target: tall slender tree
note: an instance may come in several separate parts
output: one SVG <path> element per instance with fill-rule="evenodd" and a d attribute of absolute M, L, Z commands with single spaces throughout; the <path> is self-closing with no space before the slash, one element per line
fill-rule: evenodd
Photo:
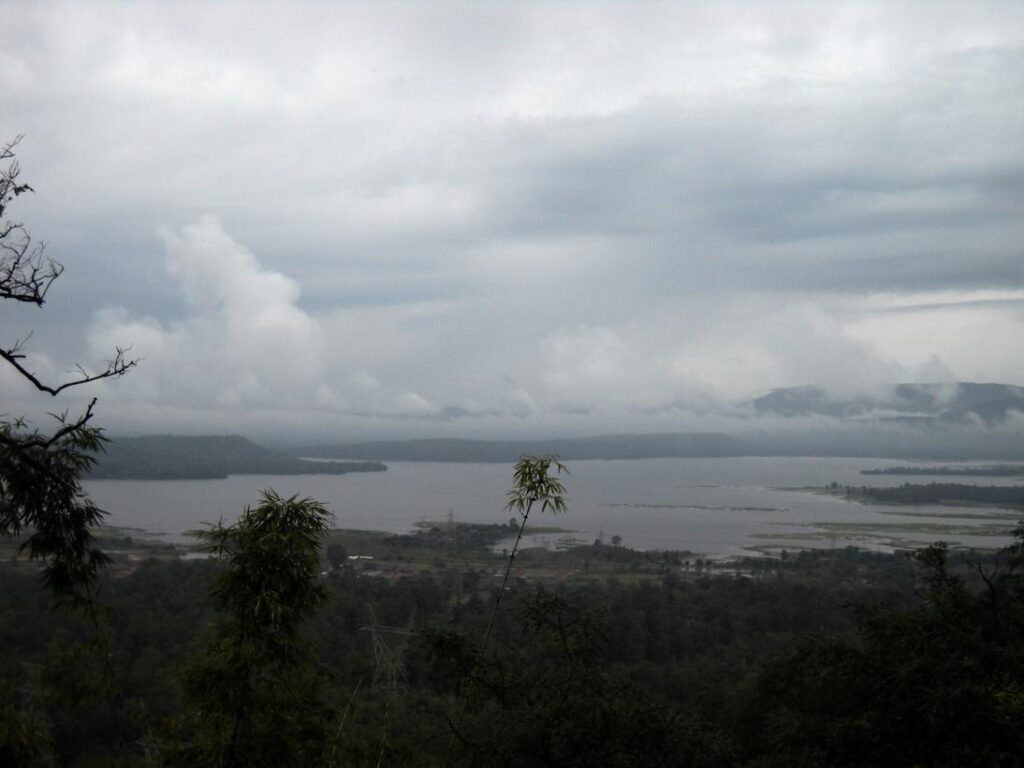
<path fill-rule="evenodd" d="M 188 709 L 179 726 L 178 736 L 170 745 L 165 758 L 172 765 L 205 766 L 293 766 L 316 764 L 324 748 L 323 717 L 319 717 L 316 670 L 301 629 L 325 598 L 318 550 L 331 517 L 322 504 L 309 498 L 283 498 L 268 489 L 258 507 L 246 509 L 236 523 L 226 526 L 221 522 L 209 530 L 197 532 L 209 553 L 226 565 L 214 581 L 211 595 L 224 615 L 204 650 L 185 670 L 185 687 Z"/>

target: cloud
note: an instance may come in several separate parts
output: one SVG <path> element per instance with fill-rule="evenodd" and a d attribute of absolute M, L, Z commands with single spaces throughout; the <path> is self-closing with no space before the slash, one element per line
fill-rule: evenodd
<path fill-rule="evenodd" d="M 215 403 L 229 408 L 294 404 L 306 400 L 320 379 L 323 340 L 317 323 L 297 306 L 299 285 L 281 274 L 262 269 L 253 254 L 233 240 L 213 216 L 204 216 L 177 234 L 167 229 L 160 232 L 166 248 L 168 274 L 178 283 L 189 305 L 189 315 L 184 320 L 166 325 L 153 318 L 135 318 L 119 308 L 100 311 L 90 330 L 91 347 L 98 352 L 128 338 L 133 353 L 145 361 L 138 375 L 126 380 L 125 389 L 136 396 L 172 405 Z"/>
<path fill-rule="evenodd" d="M 605 312 L 607 323 L 558 323 L 557 319 L 581 314 L 571 297 L 524 312 L 515 289 L 476 303 L 446 302 L 386 307 L 357 307 L 314 314 L 302 308 L 298 283 L 266 267 L 212 216 L 204 216 L 179 231 L 162 229 L 167 274 L 182 295 L 183 316 L 168 322 L 111 307 L 97 312 L 88 330 L 90 353 L 97 358 L 117 345 L 129 344 L 142 363 L 105 396 L 114 425 L 143 432 L 146 424 L 237 425 L 257 434 L 279 429 L 333 436 L 355 430 L 360 434 L 473 434 L 637 429 L 728 428 L 741 402 L 774 387 L 817 384 L 840 396 L 869 394 L 905 380 L 953 381 L 957 374 L 935 350 L 956 341 L 955 323 L 946 328 L 943 344 L 928 343 L 927 330 L 936 305 L 924 301 L 933 294 L 878 296 L 860 300 L 750 294 L 726 299 L 709 297 L 667 306 L 658 303 L 619 319 Z M 952 303 L 966 312 L 992 312 L 991 302 L 946 296 L 940 308 Z M 892 317 L 919 336 L 878 338 L 893 330 Z M 900 341 L 916 348 L 914 355 L 899 347 Z"/>
<path fill-rule="evenodd" d="M 308 423 L 317 414 L 376 415 L 422 417 L 437 414 L 439 407 L 414 390 L 387 387 L 364 370 L 348 368 L 327 350 L 332 340 L 337 351 L 339 338 L 328 338 L 324 323 L 299 307 L 300 291 L 296 281 L 262 266 L 253 253 L 233 239 L 214 216 L 203 216 L 178 232 L 165 228 L 159 232 L 165 246 L 167 274 L 177 285 L 185 301 L 185 316 L 168 324 L 151 317 L 135 316 L 120 307 L 98 311 L 88 331 L 90 349 L 95 356 L 119 344 L 130 344 L 131 354 L 141 360 L 136 372 L 111 386 L 137 414 L 191 410 L 197 414 L 220 410 L 252 426 L 269 414 L 293 414 Z M 370 326 L 361 330 L 372 344 L 381 340 Z"/>
<path fill-rule="evenodd" d="M 59 371 L 83 349 L 103 359 L 114 345 L 132 343 L 145 364 L 117 385 L 117 418 L 133 427 L 232 424 L 275 429 L 291 420 L 319 430 L 603 430 L 610 426 L 667 428 L 775 386 L 815 383 L 838 389 L 870 389 L 884 382 L 921 376 L 1024 382 L 1024 353 L 1020 352 L 1024 181 L 1024 6 L 993 3 L 670 4 L 365 5 L 261 3 L 257 9 L 231 1 L 212 5 L 165 3 L 32 3 L 5 8 L 0 134 L 28 133 L 19 159 L 37 194 L 18 198 L 18 214 L 69 267 L 37 323 L 36 345 Z"/>

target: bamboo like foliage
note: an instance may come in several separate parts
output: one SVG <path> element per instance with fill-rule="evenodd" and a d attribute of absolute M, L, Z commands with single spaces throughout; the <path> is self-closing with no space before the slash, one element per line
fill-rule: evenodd
<path fill-rule="evenodd" d="M 246 509 L 237 522 L 227 526 L 221 521 L 208 530 L 195 532 L 207 551 L 226 565 L 215 579 L 210 593 L 225 619 L 215 628 L 205 650 L 185 670 L 185 692 L 190 706 L 178 725 L 178 738 L 167 747 L 164 760 L 171 765 L 208 766 L 283 766 L 308 764 L 309 756 L 322 750 L 323 737 L 318 710 L 318 678 L 314 670 L 310 650 L 300 630 L 325 598 L 319 555 L 321 540 L 327 531 L 331 515 L 319 501 L 295 496 L 286 499 L 269 489 L 258 506 Z"/>

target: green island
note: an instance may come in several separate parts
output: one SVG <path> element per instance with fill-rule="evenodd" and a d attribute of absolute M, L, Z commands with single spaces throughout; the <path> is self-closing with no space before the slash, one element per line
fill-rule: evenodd
<path fill-rule="evenodd" d="M 1024 486 L 984 486 L 952 483 L 904 484 L 892 487 L 840 486 L 837 482 L 825 487 L 824 492 L 863 502 L 902 505 L 927 504 L 969 506 L 1000 507 L 1024 510 Z"/>
<path fill-rule="evenodd" d="M 997 464 L 995 465 L 977 465 L 915 466 L 901 466 L 861 470 L 860 475 L 925 476 L 1002 477 L 1024 477 L 1024 466 L 1017 464 Z"/>

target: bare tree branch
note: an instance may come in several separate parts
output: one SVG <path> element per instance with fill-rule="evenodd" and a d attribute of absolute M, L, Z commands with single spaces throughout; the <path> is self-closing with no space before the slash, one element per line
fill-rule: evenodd
<path fill-rule="evenodd" d="M 9 203 L 22 194 L 33 191 L 29 184 L 19 183 L 20 166 L 15 158 L 15 148 L 23 137 L 17 136 L 14 140 L 0 147 L 0 162 L 9 161 L 5 167 L 0 168 L 0 300 L 6 299 L 43 306 L 48 289 L 63 272 L 63 265 L 44 256 L 45 244 L 34 244 L 31 237 L 23 225 L 3 218 Z M 117 347 L 114 358 L 108 361 L 105 370 L 97 374 L 90 374 L 80 366 L 76 366 L 80 375 L 76 379 L 52 386 L 44 383 L 21 363 L 26 357 L 21 352 L 26 339 L 17 341 L 10 349 L 0 349 L 0 356 L 40 391 L 55 396 L 66 389 L 104 379 L 119 377 L 135 366 L 137 361 L 127 358 L 127 348 Z"/>
<path fill-rule="evenodd" d="M 106 369 L 100 373 L 91 375 L 80 366 L 76 366 L 81 375 L 81 378 L 66 382 L 54 387 L 44 384 L 30 371 L 23 366 L 19 361 L 25 359 L 25 355 L 20 353 L 21 341 L 9 350 L 0 349 L 0 358 L 5 360 L 40 391 L 55 396 L 66 389 L 104 379 L 120 377 L 137 365 L 138 360 L 126 358 L 128 348 L 117 347 L 114 358 L 108 360 Z"/>
<path fill-rule="evenodd" d="M 59 422 L 50 435 L 29 427 L 24 418 L 8 418 L 0 413 L 0 533 L 9 534 L 26 530 L 31 532 L 20 548 L 27 550 L 31 559 L 45 561 L 43 580 L 60 602 L 91 606 L 100 569 L 109 559 L 96 547 L 92 529 L 101 523 L 104 513 L 86 495 L 80 483 L 106 442 L 101 430 L 91 425 L 96 399 L 92 399 L 82 414 L 69 418 L 67 412 L 49 414 Z M 5 218 L 7 206 L 18 196 L 33 191 L 30 185 L 18 182 L 20 168 L 14 155 L 20 136 L 0 148 L 0 298 L 42 307 L 49 289 L 64 269 L 59 263 L 45 256 L 44 243 L 35 243 L 23 224 Z M 121 377 L 138 363 L 127 356 L 128 348 L 118 347 L 103 369 L 95 374 L 76 364 L 74 378 L 63 383 L 47 384 L 26 365 L 27 355 L 22 351 L 31 334 L 0 351 L 0 357 L 38 390 L 54 397 L 70 388 L 105 379 Z"/>
<path fill-rule="evenodd" d="M 21 194 L 34 191 L 30 185 L 18 182 L 20 167 L 15 158 L 15 147 L 23 137 L 19 136 L 12 141 L 0 147 L 0 161 L 10 160 L 7 166 L 0 169 L 0 299 L 8 299 L 42 306 L 50 286 L 63 273 L 63 267 L 60 263 L 45 257 L 45 243 L 33 244 L 32 238 L 20 222 L 14 222 L 3 218 L 8 204 Z"/>

